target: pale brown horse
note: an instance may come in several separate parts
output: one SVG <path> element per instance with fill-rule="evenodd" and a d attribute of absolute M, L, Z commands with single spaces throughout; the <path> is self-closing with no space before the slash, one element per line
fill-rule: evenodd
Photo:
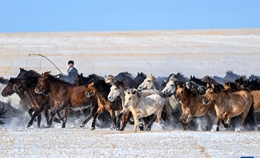
<path fill-rule="evenodd" d="M 115 113 L 116 111 L 120 112 L 123 109 L 121 104 L 121 100 L 120 98 L 116 98 L 113 102 L 110 102 L 107 97 L 109 93 L 110 89 L 110 85 L 104 82 L 106 80 L 96 79 L 92 83 L 88 85 L 86 90 L 85 91 L 86 97 L 88 98 L 94 96 L 96 96 L 98 101 L 98 108 L 96 113 L 94 116 L 91 129 L 94 130 L 97 117 L 105 111 L 105 110 L 109 112 L 111 116 L 112 120 L 112 127 L 110 128 L 116 128 L 118 131 L 120 125 L 119 121 L 116 120 Z M 122 124 L 125 124 L 125 121 L 128 121 L 123 119 Z"/>
<path fill-rule="evenodd" d="M 252 96 L 253 96 L 254 104 L 254 112 L 256 113 L 258 112 L 259 114 L 260 110 L 260 90 L 251 90 L 253 91 L 249 91 Z M 241 90 L 246 90 L 244 89 L 236 83 L 234 82 L 224 82 L 224 88 L 229 91 L 232 92 L 238 91 Z"/>
<path fill-rule="evenodd" d="M 54 101 L 54 106 L 51 115 L 51 119 L 48 123 L 48 126 L 51 126 L 52 123 L 55 115 L 57 113 L 61 121 L 62 120 L 63 121 L 62 128 L 66 128 L 65 127 L 67 120 L 67 116 L 70 108 L 71 109 L 75 108 L 77 109 L 81 108 L 85 108 L 93 106 L 92 104 L 94 104 L 96 100 L 96 97 L 94 96 L 89 97 L 85 97 L 85 91 L 87 87 L 85 86 L 75 86 L 61 80 L 52 76 L 49 72 L 45 72 L 39 80 L 34 90 L 37 94 L 42 94 L 46 95 L 50 93 L 51 93 L 52 96 Z M 61 117 L 60 113 L 63 109 L 63 117 Z"/>
<path fill-rule="evenodd" d="M 213 103 L 216 111 L 217 119 L 217 126 L 216 130 L 219 131 L 219 129 L 220 123 L 221 121 L 225 128 L 227 128 L 229 124 L 232 117 L 235 117 L 241 115 L 242 117 L 241 126 L 244 126 L 246 122 L 250 125 L 255 125 L 254 114 L 253 98 L 250 93 L 244 90 L 240 90 L 235 92 L 231 92 L 228 90 L 220 90 L 216 89 L 214 84 L 208 84 L 206 94 L 204 95 L 203 102 L 206 105 Z M 227 122 L 224 121 L 227 120 Z"/>
<path fill-rule="evenodd" d="M 200 117 L 205 115 L 205 116 L 207 120 L 207 124 L 206 129 L 209 130 L 210 130 L 211 126 L 210 117 L 209 119 L 209 114 L 213 114 L 214 112 L 214 107 L 212 103 L 210 104 L 205 105 L 202 103 L 203 97 L 203 95 L 199 95 L 199 96 L 191 90 L 187 88 L 185 84 L 179 84 L 177 85 L 176 98 L 178 98 L 181 102 L 182 106 L 182 114 L 179 120 L 183 125 L 185 130 L 187 129 L 193 117 Z M 184 121 L 184 118 L 187 117 L 186 121 Z"/>

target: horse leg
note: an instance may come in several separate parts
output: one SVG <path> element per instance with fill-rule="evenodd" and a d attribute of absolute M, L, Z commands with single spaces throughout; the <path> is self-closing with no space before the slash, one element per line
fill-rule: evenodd
<path fill-rule="evenodd" d="M 51 118 L 48 122 L 46 128 L 52 127 L 51 126 L 52 124 L 55 116 L 57 112 L 56 110 L 52 110 L 51 113 Z"/>
<path fill-rule="evenodd" d="M 184 125 L 185 125 L 185 122 L 183 120 L 185 116 L 184 112 L 182 112 L 182 114 L 179 119 L 180 122 Z"/>
<path fill-rule="evenodd" d="M 188 127 L 192 119 L 192 115 L 190 114 L 189 114 L 186 120 L 186 122 L 184 126 L 184 130 L 186 130 Z"/>
<path fill-rule="evenodd" d="M 228 128 L 229 123 L 231 119 L 232 118 L 228 117 L 228 114 L 229 113 L 225 112 L 222 117 L 222 121 L 221 121 L 225 128 Z M 225 123 L 225 119 L 227 119 L 228 118 L 227 123 Z"/>
<path fill-rule="evenodd" d="M 49 114 L 48 109 L 45 109 L 44 113 L 46 120 L 47 123 L 49 120 Z"/>
<path fill-rule="evenodd" d="M 38 127 L 40 127 L 41 117 L 41 112 L 45 109 L 41 106 L 39 110 L 35 111 L 31 118 L 31 119 L 28 124 L 27 127 L 30 127 L 33 123 L 33 122 L 37 116 L 37 123 Z"/>
<path fill-rule="evenodd" d="M 113 124 L 112 125 L 110 129 L 111 129 L 111 130 L 116 128 L 118 131 L 120 129 L 117 127 L 116 126 L 117 121 L 115 120 L 117 120 L 115 116 L 115 111 L 113 110 L 109 110 L 109 112 L 111 116 Z M 117 128 L 118 128 L 119 129 L 117 129 Z"/>
<path fill-rule="evenodd" d="M 137 115 L 138 114 L 133 114 L 134 118 L 134 132 L 137 132 L 137 128 L 139 125 L 139 121 Z"/>
<path fill-rule="evenodd" d="M 67 120 L 67 116 L 69 112 L 69 108 L 65 108 L 64 110 L 63 108 L 63 118 L 62 122 L 63 120 L 62 127 L 63 128 L 65 128 Z"/>
<path fill-rule="evenodd" d="M 212 126 L 210 117 L 208 113 L 207 114 L 206 112 L 205 117 L 207 123 L 206 128 L 207 131 L 211 130 Z"/>
<path fill-rule="evenodd" d="M 40 112 L 37 116 L 37 124 L 38 128 L 40 128 L 41 120 L 42 116 L 41 118 L 41 114 Z"/>
<path fill-rule="evenodd" d="M 150 131 L 153 124 L 157 117 L 157 115 L 153 115 L 151 120 L 148 124 L 146 130 L 146 131 Z"/>
<path fill-rule="evenodd" d="M 100 114 L 104 111 L 102 107 L 101 109 L 100 106 L 97 110 L 97 111 L 94 116 L 91 127 L 91 130 L 94 130 L 95 128 L 96 119 L 98 118 Z"/>
<path fill-rule="evenodd" d="M 94 115 L 97 111 L 98 107 L 98 106 L 93 105 L 91 108 L 91 109 L 90 113 L 86 119 L 82 124 L 80 127 L 84 127 L 88 122 Z"/>
<path fill-rule="evenodd" d="M 29 114 L 32 119 L 33 115 L 32 113 L 34 112 L 33 108 L 30 108 L 28 111 Z M 34 121 L 36 121 L 36 118 L 34 118 Z"/>
<path fill-rule="evenodd" d="M 217 126 L 216 131 L 219 131 L 220 121 L 221 123 L 221 118 L 219 116 L 217 119 Z"/>
<path fill-rule="evenodd" d="M 122 124 L 120 130 L 121 131 L 123 131 L 126 126 L 127 122 L 130 121 L 131 116 L 132 118 L 132 113 L 131 112 L 127 112 L 122 119 Z"/>

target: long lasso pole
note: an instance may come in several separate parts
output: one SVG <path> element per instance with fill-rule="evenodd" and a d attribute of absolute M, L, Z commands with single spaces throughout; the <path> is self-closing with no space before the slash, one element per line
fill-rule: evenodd
<path fill-rule="evenodd" d="M 62 72 L 50 59 L 45 56 L 41 54 L 29 54 L 28 57 L 31 56 L 40 56 L 46 59 L 53 64 L 58 71 L 62 74 Z"/>

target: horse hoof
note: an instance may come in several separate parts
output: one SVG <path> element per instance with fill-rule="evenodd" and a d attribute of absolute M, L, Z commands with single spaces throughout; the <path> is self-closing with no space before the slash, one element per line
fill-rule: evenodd
<path fill-rule="evenodd" d="M 95 130 L 95 127 L 91 127 L 91 130 Z"/>
<path fill-rule="evenodd" d="M 83 125 L 80 125 L 80 128 L 84 128 L 85 125 L 81 124 Z"/>
<path fill-rule="evenodd" d="M 119 131 L 124 131 L 124 129 L 119 129 Z"/>
<path fill-rule="evenodd" d="M 28 128 L 32 126 L 32 124 L 28 124 L 27 127 Z"/>
<path fill-rule="evenodd" d="M 60 121 L 59 119 L 55 117 L 54 120 L 54 122 L 59 123 L 61 123 L 61 119 Z"/>
<path fill-rule="evenodd" d="M 45 128 L 50 128 L 51 126 L 52 125 L 49 125 L 45 126 Z"/>
<path fill-rule="evenodd" d="M 151 131 L 151 128 L 147 128 L 146 131 Z"/>

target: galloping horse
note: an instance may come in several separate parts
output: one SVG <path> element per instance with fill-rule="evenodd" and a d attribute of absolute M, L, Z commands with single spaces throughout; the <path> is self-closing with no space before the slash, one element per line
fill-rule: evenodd
<path fill-rule="evenodd" d="M 108 100 L 112 102 L 118 97 L 120 97 L 122 101 L 122 106 L 124 109 L 125 96 L 125 92 L 124 94 L 125 87 L 123 82 L 119 81 L 115 81 L 110 88 L 110 91 L 108 95 Z M 159 94 L 159 91 L 155 90 L 141 90 L 143 91 L 139 91 L 142 96 L 147 96 L 153 94 Z M 124 115 L 125 119 L 129 121 L 130 117 L 132 117 L 132 113 L 130 111 Z M 148 117 L 145 121 L 146 125 L 145 125 L 147 130 L 150 130 L 152 125 L 151 123 L 149 127 L 147 123 L 148 121 Z M 120 131 L 124 130 L 125 127 L 127 122 L 125 121 L 122 125 L 120 129 Z M 140 130 L 143 130 L 143 125 L 140 126 Z M 134 123 L 130 122 L 128 123 L 132 124 Z M 120 120 L 120 117 L 119 118 Z"/>
<path fill-rule="evenodd" d="M 22 92 L 25 94 L 32 106 L 32 109 L 35 111 L 30 121 L 29 122 L 27 127 L 29 127 L 33 124 L 33 120 L 37 117 L 38 123 L 38 127 L 40 127 L 41 118 L 41 114 L 44 110 L 45 114 L 46 120 L 47 123 L 49 120 L 49 114 L 48 110 L 55 105 L 52 97 L 50 94 L 46 95 L 36 94 L 34 91 L 35 86 L 36 86 L 41 75 L 37 74 L 38 73 L 33 74 L 29 73 L 30 74 L 27 74 L 14 85 L 14 89 L 16 93 Z M 61 121 L 55 118 L 55 122 L 59 122 Z"/>
<path fill-rule="evenodd" d="M 186 85 L 184 84 L 178 84 L 176 93 L 176 97 L 181 101 L 182 105 L 182 114 L 179 120 L 183 125 L 185 130 L 187 129 L 192 119 L 192 117 L 200 117 L 205 115 L 207 120 L 207 124 L 206 129 L 209 130 L 211 129 L 211 124 L 210 119 L 208 113 L 214 109 L 214 108 L 213 104 L 209 104 L 205 105 L 202 103 L 203 97 L 204 96 L 200 95 L 199 96 L 195 93 L 193 93 L 190 89 L 186 88 Z M 184 117 L 187 117 L 186 121 L 184 121 Z"/>
<path fill-rule="evenodd" d="M 244 90 L 233 92 L 226 90 L 217 89 L 214 84 L 208 84 L 207 87 L 208 88 L 205 95 L 204 94 L 203 103 L 206 105 L 213 103 L 216 111 L 217 119 L 217 126 L 216 130 L 219 131 L 219 129 L 220 123 L 221 121 L 225 128 L 227 128 L 230 122 L 231 118 L 237 116 L 242 115 L 242 119 L 241 124 L 243 127 L 246 122 L 250 125 L 255 125 L 254 114 L 253 98 L 250 93 Z M 227 122 L 224 121 L 227 119 Z"/>
<path fill-rule="evenodd" d="M 135 89 L 129 89 L 125 91 L 125 97 L 124 110 L 120 112 L 120 116 L 122 114 L 124 114 L 130 110 L 134 118 L 134 132 L 138 131 L 137 130 L 137 128 L 140 124 L 139 119 L 145 117 L 149 116 L 153 114 L 155 114 L 152 116 L 154 116 L 150 123 L 151 124 L 156 120 L 160 125 L 161 123 L 161 114 L 165 104 L 165 99 L 161 97 L 161 96 L 157 94 L 153 94 L 146 97 L 141 96 L 141 94 Z"/>
<path fill-rule="evenodd" d="M 87 98 L 91 97 L 96 96 L 98 101 L 98 107 L 97 111 L 94 116 L 91 128 L 93 130 L 95 129 L 95 125 L 97 117 L 102 114 L 105 110 L 109 112 L 111 116 L 113 123 L 111 128 L 117 127 L 115 128 L 118 129 L 119 129 L 120 124 L 117 121 L 115 116 L 115 112 L 118 111 L 122 111 L 121 100 L 120 98 L 116 98 L 115 101 L 111 102 L 109 101 L 107 97 L 110 90 L 110 85 L 106 83 L 105 82 L 104 80 L 100 79 L 96 79 L 90 84 L 89 84 L 85 90 L 85 93 Z M 123 125 L 125 120 L 124 121 L 123 119 Z M 84 126 L 84 123 L 81 125 Z"/>
<path fill-rule="evenodd" d="M 67 121 L 67 117 L 69 109 L 72 109 L 87 108 L 91 106 L 91 104 L 94 104 L 96 100 L 95 96 L 88 97 L 85 97 L 85 91 L 87 87 L 85 86 L 74 86 L 70 84 L 52 76 L 49 72 L 45 72 L 39 80 L 34 90 L 37 94 L 41 94 L 46 95 L 50 92 L 54 100 L 54 106 L 51 115 L 51 119 L 48 123 L 48 126 L 51 126 L 52 123 L 55 115 L 57 113 L 61 121 L 62 120 L 63 121 L 62 128 L 66 128 L 65 127 Z M 63 109 L 63 117 L 61 117 L 60 113 Z"/>

